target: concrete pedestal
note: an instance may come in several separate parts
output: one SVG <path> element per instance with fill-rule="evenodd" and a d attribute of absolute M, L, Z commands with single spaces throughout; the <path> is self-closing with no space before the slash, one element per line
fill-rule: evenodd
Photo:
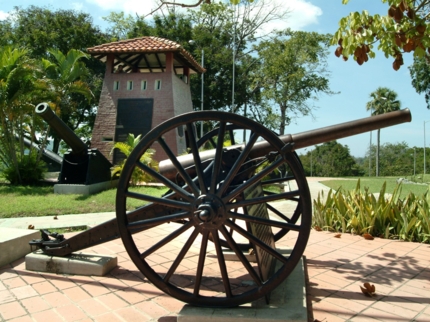
<path fill-rule="evenodd" d="M 254 302 L 234 308 L 202 308 L 185 305 L 178 315 L 178 322 L 213 322 L 217 321 L 230 322 L 280 321 L 287 321 L 308 322 L 307 314 L 306 289 L 303 257 L 288 278 L 271 293 L 271 303 L 267 305 L 264 298 Z"/>
<path fill-rule="evenodd" d="M 93 254 L 77 253 L 73 253 L 66 257 L 62 257 L 46 255 L 40 250 L 39 250 L 25 256 L 26 269 L 33 271 L 46 272 L 60 274 L 83 275 L 103 276 L 117 266 L 117 257 L 113 257 L 108 255 Z"/>

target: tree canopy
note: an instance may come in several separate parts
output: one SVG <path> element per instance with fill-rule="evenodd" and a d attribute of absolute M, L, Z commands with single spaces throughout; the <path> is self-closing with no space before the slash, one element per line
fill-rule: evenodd
<path fill-rule="evenodd" d="M 287 30 L 278 33 L 271 40 L 259 42 L 257 49 L 259 63 L 258 68 L 254 73 L 253 78 L 254 86 L 260 87 L 262 97 L 275 103 L 280 110 L 279 129 L 279 134 L 284 134 L 286 126 L 290 123 L 291 119 L 299 115 L 310 115 L 313 108 L 313 102 L 318 99 L 318 93 L 333 94 L 329 85 L 329 74 L 326 61 L 328 50 L 330 35 L 325 35 L 314 32 L 307 32 Z"/>
<path fill-rule="evenodd" d="M 330 141 L 317 146 L 313 150 L 309 151 L 304 155 L 300 156 L 301 161 L 306 175 L 326 177 L 359 176 L 363 174 L 362 170 L 356 163 L 354 159 L 350 154 L 349 148 L 335 141 Z"/>
<path fill-rule="evenodd" d="M 347 17 L 343 17 L 339 23 L 339 29 L 336 31 L 332 40 L 332 45 L 337 44 L 338 46 L 335 52 L 336 56 L 341 57 L 346 61 L 351 55 L 360 66 L 369 59 L 375 57 L 375 47 L 383 52 L 387 58 L 389 57 L 393 58 L 393 69 L 398 70 L 403 64 L 403 54 L 413 52 L 416 57 L 424 57 L 429 50 L 430 46 L 430 28 L 428 28 L 429 20 L 430 0 L 380 0 L 387 5 L 387 15 L 371 14 L 366 10 L 359 12 L 352 12 Z M 342 0 L 342 4 L 346 4 L 351 0 Z"/>

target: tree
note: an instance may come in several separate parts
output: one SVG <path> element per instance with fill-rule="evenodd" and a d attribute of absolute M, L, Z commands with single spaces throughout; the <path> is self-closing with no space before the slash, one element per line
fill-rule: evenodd
<path fill-rule="evenodd" d="M 382 0 L 383 3 L 387 3 L 388 7 L 386 16 L 382 16 L 378 14 L 371 15 L 365 10 L 360 13 L 356 12 L 350 13 L 350 15 L 341 19 L 339 23 L 340 27 L 336 32 L 332 40 L 333 45 L 337 44 L 340 46 L 336 50 L 336 56 L 343 57 L 346 61 L 351 54 L 359 65 L 375 57 L 374 44 L 378 44 L 377 48 L 383 52 L 385 56 L 394 58 L 393 65 L 393 69 L 398 70 L 403 63 L 403 54 L 413 52 L 416 57 L 424 57 L 426 54 L 426 50 L 430 52 L 430 28 L 428 28 L 428 19 L 430 11 L 430 0 Z M 347 4 L 350 0 L 342 0 L 342 4 Z"/>
<path fill-rule="evenodd" d="M 264 99 L 274 102 L 279 109 L 280 116 L 279 125 L 279 134 L 283 135 L 287 126 L 295 116 L 311 114 L 314 107 L 311 102 L 317 100 L 319 93 L 333 94 L 329 87 L 329 73 L 326 68 L 330 35 L 324 35 L 313 32 L 292 31 L 288 30 L 278 33 L 270 41 L 262 41 L 257 47 L 259 63 L 258 70 L 254 72 L 254 83 L 261 87 L 261 94 Z"/>
<path fill-rule="evenodd" d="M 24 164 L 35 171 L 38 168 L 39 160 L 33 157 L 31 149 L 27 155 L 24 152 L 25 149 L 23 140 L 25 135 L 28 134 L 30 138 L 34 137 L 33 119 L 31 116 L 34 111 L 35 106 L 33 103 L 36 97 L 41 98 L 40 92 L 47 89 L 46 82 L 37 78 L 37 66 L 36 62 L 28 57 L 28 50 L 9 46 L 0 47 L 0 161 L 3 165 L 3 167 L 9 169 L 8 173 L 14 178 L 13 183 L 21 183 L 26 180 L 20 172 L 20 165 Z"/>
<path fill-rule="evenodd" d="M 414 63 L 409 67 L 410 73 L 412 80 L 412 84 L 416 91 L 420 94 L 425 93 L 425 99 L 427 104 L 427 108 L 430 109 L 430 67 L 428 59 L 423 57 L 414 57 Z"/>
<path fill-rule="evenodd" d="M 350 154 L 349 148 L 340 144 L 336 141 L 330 141 L 317 146 L 313 150 L 309 151 L 304 155 L 299 156 L 306 174 L 307 175 L 326 177 L 360 176 L 364 173 L 356 163 L 354 159 Z"/>
<path fill-rule="evenodd" d="M 48 50 L 50 48 L 65 54 L 72 50 L 79 50 L 85 52 L 87 48 L 109 41 L 109 37 L 93 24 L 91 15 L 73 10 L 50 10 L 42 7 L 30 6 L 25 8 L 15 7 L 6 20 L 0 21 L 0 44 L 12 44 L 17 47 L 28 47 L 28 55 L 37 60 L 54 58 Z M 71 94 L 75 103 L 73 113 L 69 115 L 67 123 L 72 129 L 77 129 L 89 138 L 91 133 L 91 129 L 94 123 L 96 108 L 99 98 L 106 65 L 93 57 L 89 57 L 83 61 L 88 69 L 88 74 L 85 80 L 94 95 L 94 100 L 89 100 L 79 94 Z"/>
<path fill-rule="evenodd" d="M 144 17 L 126 16 L 122 14 L 112 14 L 104 19 L 112 25 L 109 29 L 112 34 L 121 37 L 133 38 L 144 36 L 154 36 L 171 39 L 182 45 L 188 51 L 200 62 L 204 51 L 204 66 L 206 70 L 204 77 L 204 109 L 238 112 L 245 107 L 245 102 L 252 103 L 255 97 L 249 74 L 257 57 L 251 57 L 248 51 L 253 49 L 251 44 L 259 38 L 265 36 L 261 31 L 262 27 L 275 19 L 285 18 L 288 12 L 285 8 L 274 7 L 269 9 L 265 5 L 271 0 L 262 0 L 252 4 L 246 3 L 236 12 L 229 6 L 222 2 L 207 4 L 203 4 L 196 10 L 181 14 L 176 13 L 172 10 L 164 14 L 157 13 L 151 22 Z M 191 90 L 195 109 L 200 109 L 201 103 L 201 83 L 199 75 L 191 75 Z M 232 102 L 233 64 L 233 53 L 235 53 L 235 94 L 234 107 Z M 192 45 L 189 40 L 193 40 Z"/>
<path fill-rule="evenodd" d="M 42 59 L 44 69 L 50 82 L 51 88 L 55 95 L 54 107 L 56 114 L 59 114 L 62 120 L 74 130 L 81 124 L 79 122 L 72 124 L 73 120 L 79 119 L 79 116 L 72 117 L 76 109 L 76 102 L 73 95 L 81 95 L 91 102 L 94 96 L 88 84 L 84 81 L 89 72 L 82 59 L 89 57 L 81 51 L 72 49 L 65 55 L 55 48 L 48 51 L 51 56 L 51 60 Z M 57 153 L 61 139 L 55 135 L 54 140 L 53 151 Z"/>
<path fill-rule="evenodd" d="M 381 167 L 380 172 L 380 176 L 400 176 L 404 177 L 414 175 L 414 160 L 415 162 L 415 174 L 423 173 L 423 148 L 416 147 L 410 148 L 405 141 L 398 143 L 385 143 L 380 146 L 380 163 Z M 366 156 L 363 161 L 363 166 L 365 167 L 369 165 L 369 157 L 375 158 L 377 149 L 376 145 L 372 145 L 371 149 L 366 152 Z M 375 173 L 376 169 L 376 165 L 372 163 L 371 171 Z"/>
<path fill-rule="evenodd" d="M 400 109 L 401 105 L 400 101 L 397 100 L 397 93 L 385 87 L 380 87 L 375 91 L 370 94 L 371 101 L 366 104 L 366 110 L 370 110 L 372 115 L 379 115 L 398 110 Z M 376 176 L 379 177 L 379 161 L 380 139 L 380 128 L 377 131 L 377 141 L 376 164 Z"/>
<path fill-rule="evenodd" d="M 24 9 L 16 6 L 8 18 L 0 23 L 8 32 L 0 36 L 3 40 L 18 46 L 24 46 L 30 49 L 29 55 L 34 58 L 48 58 L 47 48 L 52 48 L 64 53 L 66 53 L 72 49 L 84 51 L 89 47 L 97 45 L 107 41 L 106 35 L 102 33 L 100 29 L 93 25 L 91 16 L 86 13 L 79 12 L 72 10 L 60 10 L 52 11 L 48 9 L 35 6 L 30 6 Z"/>
<path fill-rule="evenodd" d="M 173 6 L 173 7 L 178 6 L 182 7 L 183 8 L 195 8 L 205 4 L 210 4 L 213 2 L 210 0 L 195 0 L 195 2 L 190 4 L 191 3 L 185 3 L 181 1 L 178 2 L 174 1 L 164 0 L 160 0 L 157 7 L 150 12 L 150 13 L 145 16 L 149 16 L 160 10 L 164 7 Z M 230 0 L 230 4 L 231 3 L 236 5 L 240 3 L 240 0 Z M 249 2 L 247 3 L 252 3 L 255 1 L 251 0 L 245 0 L 244 3 Z"/>

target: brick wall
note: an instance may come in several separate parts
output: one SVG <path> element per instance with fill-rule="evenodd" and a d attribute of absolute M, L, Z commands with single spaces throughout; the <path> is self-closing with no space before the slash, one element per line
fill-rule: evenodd
<path fill-rule="evenodd" d="M 115 136 L 116 117 L 117 105 L 118 99 L 137 98 L 154 98 L 152 128 L 169 119 L 176 115 L 186 112 L 192 111 L 191 95 L 189 85 L 184 82 L 175 75 L 169 70 L 163 73 L 126 73 L 116 74 L 110 72 L 109 61 L 103 84 L 98 110 L 92 135 L 92 147 L 100 150 L 111 162 L 113 157 L 109 155 L 114 142 L 108 140 L 113 140 Z M 181 154 L 185 149 L 185 137 L 179 137 L 173 133 L 165 138 L 174 152 Z M 161 149 L 157 149 L 156 160 L 164 160 L 166 156 Z M 155 89 L 156 81 L 161 81 L 161 87 L 159 90 Z M 142 81 L 146 81 L 146 89 L 143 91 L 141 87 Z M 127 88 L 128 82 L 133 82 L 133 87 L 131 90 Z M 114 88 L 115 82 L 119 82 L 119 86 L 118 91 Z"/>

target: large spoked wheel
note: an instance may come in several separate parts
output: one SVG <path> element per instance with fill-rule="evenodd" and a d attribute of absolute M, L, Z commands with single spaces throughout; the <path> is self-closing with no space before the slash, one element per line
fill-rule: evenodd
<path fill-rule="evenodd" d="M 119 230 L 126 250 L 137 267 L 153 284 L 166 293 L 180 300 L 197 306 L 230 307 L 250 302 L 268 294 L 282 282 L 293 270 L 303 254 L 309 236 L 311 224 L 311 204 L 308 186 L 299 160 L 290 145 L 286 145 L 274 134 L 259 124 L 234 114 L 218 112 L 196 112 L 178 116 L 159 125 L 147 134 L 128 158 L 121 175 L 116 198 L 116 207 Z M 219 128 L 214 140 L 216 147 L 209 151 L 199 151 L 196 127 L 201 121 L 218 123 Z M 223 146 L 231 134 L 225 129 L 231 125 L 248 130 L 250 134 L 246 144 L 229 147 Z M 142 158 L 149 149 L 156 150 L 156 157 L 170 160 L 169 171 L 156 171 Z M 164 188 L 150 190 L 130 185 L 131 178 L 139 174 L 152 178 L 162 184 Z M 275 182 L 277 173 L 286 169 L 291 177 L 289 191 Z M 251 245 L 266 270 L 246 257 L 240 245 Z M 275 248 L 273 235 L 280 230 L 289 230 L 288 237 L 278 240 Z M 237 261 L 226 261 L 225 245 L 237 256 Z M 186 143 L 192 155 L 178 156 L 185 148 Z M 131 205 L 138 208 L 127 213 L 126 208 Z M 262 192 L 262 186 L 273 192 L 269 194 Z M 270 188 L 267 183 L 271 178 L 275 180 Z M 297 218 L 292 222 L 293 213 L 298 212 Z M 294 203 L 292 208 L 287 203 Z"/>
<path fill-rule="evenodd" d="M 296 188 L 294 174 L 287 172 L 291 169 L 285 165 L 278 169 L 272 176 L 261 181 L 262 188 L 264 195 L 273 195 L 274 193 L 271 189 L 273 185 L 277 185 L 287 191 Z M 269 215 L 272 215 L 285 218 L 283 219 L 289 223 L 295 224 L 301 215 L 301 200 L 299 195 L 297 198 L 290 199 L 287 204 L 284 204 L 284 209 L 279 209 L 272 204 L 268 203 L 267 208 Z M 219 135 L 219 128 L 210 131 L 198 140 L 197 144 L 198 148 L 215 149 L 218 135 Z M 243 136 L 246 142 L 246 129 L 242 128 L 237 124 L 228 124 L 225 128 L 225 132 L 224 136 L 230 138 L 229 142 L 232 146 L 236 144 L 236 140 L 235 136 L 244 132 Z M 290 230 L 286 228 L 274 229 L 274 239 L 277 241 L 286 235 Z M 249 244 L 239 244 L 239 246 L 243 251 L 253 246 Z M 224 247 L 230 247 L 226 244 L 221 238 L 221 242 Z M 259 158 L 260 162 L 268 157 L 263 156 Z M 292 152 L 295 156 L 298 159 L 296 152 Z M 286 212 L 285 205 L 289 208 Z"/>

